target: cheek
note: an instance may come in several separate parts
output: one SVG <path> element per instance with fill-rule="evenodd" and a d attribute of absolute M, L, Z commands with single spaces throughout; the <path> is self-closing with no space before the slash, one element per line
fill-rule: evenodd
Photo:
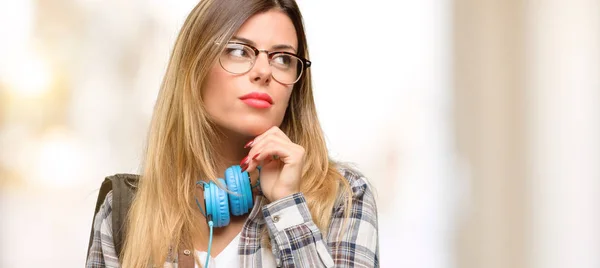
<path fill-rule="evenodd" d="M 211 70 L 202 86 L 202 91 L 201 93 L 203 101 L 209 110 L 211 106 L 215 106 L 222 102 L 222 99 L 225 99 L 224 89 L 227 87 L 225 81 L 229 81 L 226 76 L 229 75 L 223 71 L 217 63 Z"/>
<path fill-rule="evenodd" d="M 276 91 L 281 93 L 277 94 L 276 98 L 278 102 L 284 104 L 284 105 L 279 106 L 277 111 L 279 116 L 281 120 L 285 114 L 285 110 L 286 111 L 290 101 L 292 90 L 292 88 L 290 88 L 286 87 Z"/>

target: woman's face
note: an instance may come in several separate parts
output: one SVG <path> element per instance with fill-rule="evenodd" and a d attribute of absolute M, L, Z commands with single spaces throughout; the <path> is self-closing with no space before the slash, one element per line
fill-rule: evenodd
<path fill-rule="evenodd" d="M 231 131 L 240 135 L 252 137 L 259 135 L 273 126 L 280 126 L 284 116 L 292 90 L 293 85 L 283 84 L 272 78 L 272 70 L 266 53 L 260 52 L 254 65 L 248 72 L 240 74 L 233 74 L 225 70 L 219 62 L 214 65 L 207 78 L 202 94 L 206 110 L 217 125 L 227 131 Z M 298 48 L 296 32 L 292 22 L 286 14 L 277 10 L 273 10 L 255 15 L 249 18 L 234 35 L 231 41 L 244 43 L 261 50 L 290 52 L 296 54 Z M 247 97 L 251 93 L 256 93 L 269 96 L 272 101 L 266 101 L 259 99 L 262 97 Z M 238 55 L 242 51 L 232 51 Z"/>

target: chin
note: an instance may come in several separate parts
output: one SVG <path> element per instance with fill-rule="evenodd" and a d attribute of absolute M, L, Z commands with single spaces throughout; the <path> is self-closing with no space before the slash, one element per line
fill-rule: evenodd
<path fill-rule="evenodd" d="M 272 124 L 248 124 L 246 125 L 220 125 L 220 128 L 226 131 L 226 133 L 232 134 L 234 136 L 244 136 L 250 139 L 260 135 L 265 132 L 273 126 Z"/>
<path fill-rule="evenodd" d="M 240 119 L 234 120 L 224 120 L 216 122 L 219 127 L 234 135 L 247 136 L 245 137 L 253 138 L 257 136 L 262 134 L 274 126 L 279 126 L 281 122 L 278 120 L 272 120 L 271 118 L 260 116 L 261 117 L 254 116 L 250 116 L 246 115 L 238 118 Z M 234 122 L 239 122 L 236 124 L 232 123 Z"/>
<path fill-rule="evenodd" d="M 256 125 L 251 125 L 243 126 L 240 130 L 240 132 L 253 137 L 257 136 L 265 132 L 273 126 L 275 124 L 254 124 Z"/>

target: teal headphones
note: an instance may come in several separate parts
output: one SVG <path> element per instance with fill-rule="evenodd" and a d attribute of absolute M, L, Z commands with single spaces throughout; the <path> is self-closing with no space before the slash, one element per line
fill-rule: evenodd
<path fill-rule="evenodd" d="M 213 182 L 199 181 L 195 184 L 203 186 L 204 192 L 204 201 L 206 209 L 206 214 L 196 198 L 196 202 L 202 214 L 206 217 L 208 221 L 212 220 L 215 227 L 223 227 L 228 225 L 230 221 L 230 213 L 236 216 L 244 215 L 252 208 L 253 204 L 252 189 L 260 185 L 258 180 L 256 186 L 251 186 L 250 177 L 248 172 L 242 172 L 240 165 L 235 165 L 226 169 L 225 174 L 225 179 L 221 178 L 217 179 L 221 185 L 226 187 L 227 191 L 223 189 Z"/>
<path fill-rule="evenodd" d="M 217 178 L 219 184 L 226 187 L 227 191 L 220 187 L 212 181 L 208 182 L 200 181 L 196 182 L 196 185 L 202 186 L 204 190 L 204 203 L 207 211 L 205 212 L 196 197 L 196 203 L 201 212 L 205 217 L 208 223 L 210 230 L 209 242 L 205 267 L 208 267 L 212 242 L 213 231 L 213 227 L 222 227 L 227 226 L 230 222 L 230 213 L 236 216 L 245 215 L 253 206 L 252 189 L 260 185 L 260 175 L 257 181 L 256 185 L 252 186 L 248 172 L 242 172 L 240 165 L 235 165 L 226 169 L 224 178 Z M 257 168 L 260 174 L 260 167 Z"/>

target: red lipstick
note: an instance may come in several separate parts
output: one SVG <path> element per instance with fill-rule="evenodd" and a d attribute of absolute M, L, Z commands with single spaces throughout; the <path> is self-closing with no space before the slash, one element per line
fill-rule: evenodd
<path fill-rule="evenodd" d="M 250 93 L 245 95 L 238 98 L 248 105 L 253 107 L 256 108 L 262 108 L 260 109 L 268 108 L 272 106 L 273 102 L 272 98 L 267 94 L 265 93 L 256 92 L 252 92 Z"/>

